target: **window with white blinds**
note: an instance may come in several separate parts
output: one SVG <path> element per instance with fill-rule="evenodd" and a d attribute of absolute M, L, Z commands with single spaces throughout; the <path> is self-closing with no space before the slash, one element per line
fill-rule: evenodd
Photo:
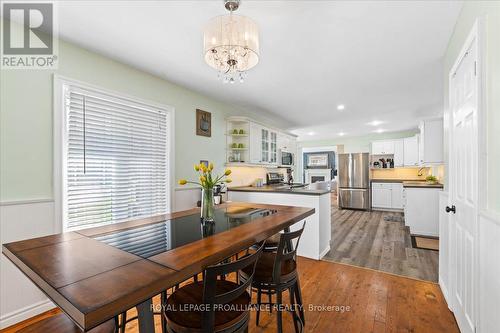
<path fill-rule="evenodd" d="M 168 142 L 167 110 L 117 96 L 65 83 L 63 89 L 65 120 L 64 156 L 63 217 L 66 230 L 77 229 L 100 225 L 109 224 L 166 213 L 168 208 Z"/>

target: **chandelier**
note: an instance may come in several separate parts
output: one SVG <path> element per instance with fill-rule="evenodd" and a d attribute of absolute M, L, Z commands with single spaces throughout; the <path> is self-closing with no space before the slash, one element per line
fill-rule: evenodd
<path fill-rule="evenodd" d="M 232 14 L 239 8 L 240 0 L 224 0 L 225 8 L 229 11 L 229 15 L 218 16 L 210 20 L 205 27 L 204 32 L 204 57 L 207 64 L 218 71 L 218 78 L 225 83 L 243 82 L 247 75 L 247 71 L 257 65 L 259 58 L 259 33 L 257 24 L 249 18 Z"/>

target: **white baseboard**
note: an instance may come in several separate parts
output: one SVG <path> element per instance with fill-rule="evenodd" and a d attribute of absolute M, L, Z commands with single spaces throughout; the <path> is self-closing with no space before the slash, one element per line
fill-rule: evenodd
<path fill-rule="evenodd" d="M 23 308 L 3 315 L 0 319 L 0 329 L 3 329 L 42 313 L 55 308 L 55 306 L 50 300 L 45 300 Z"/>
<path fill-rule="evenodd" d="M 330 246 L 328 246 L 320 253 L 319 260 L 321 260 L 330 250 Z"/>
<path fill-rule="evenodd" d="M 439 276 L 438 283 L 444 296 L 446 302 L 449 309 L 449 310 L 453 312 L 452 309 L 451 304 L 449 300 L 449 294 L 447 286 L 444 283 L 441 278 Z"/>

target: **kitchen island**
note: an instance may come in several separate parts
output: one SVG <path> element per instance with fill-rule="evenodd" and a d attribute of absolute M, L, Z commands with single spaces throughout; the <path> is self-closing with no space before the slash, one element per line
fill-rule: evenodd
<path fill-rule="evenodd" d="M 298 254 L 302 256 L 318 260 L 322 258 L 330 250 L 331 232 L 331 192 L 329 186 L 319 186 L 315 184 L 300 187 L 282 184 L 280 185 L 265 186 L 259 187 L 249 186 L 233 187 L 228 189 L 228 199 L 232 201 L 267 204 L 286 205 L 307 207 L 315 209 L 315 213 L 306 219 L 306 224 L 298 249 Z M 301 227 L 302 223 L 297 223 L 291 227 L 292 231 Z"/>

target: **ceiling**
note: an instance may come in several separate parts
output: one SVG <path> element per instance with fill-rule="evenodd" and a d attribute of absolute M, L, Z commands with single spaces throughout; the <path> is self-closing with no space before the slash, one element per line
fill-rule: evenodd
<path fill-rule="evenodd" d="M 212 97 L 241 107 L 263 112 L 269 112 L 283 119 L 283 127 L 299 135 L 300 140 L 310 140 L 336 137 L 342 133 L 346 136 L 366 134 L 375 131 L 394 131 L 415 128 L 419 119 L 442 112 L 442 58 L 462 5 L 461 1 L 243 1 L 238 14 L 249 16 L 259 24 L 261 37 L 260 62 L 249 74 L 245 83 L 230 85 L 218 81 L 215 71 L 204 63 L 202 52 L 202 33 L 204 24 L 211 18 L 225 13 L 222 0 L 199 1 L 68 1 L 59 3 L 59 35 L 64 39 Z M 375 127 L 367 123 L 375 120 L 382 122 Z M 339 104 L 346 105 L 343 111 L 336 110 Z"/>

